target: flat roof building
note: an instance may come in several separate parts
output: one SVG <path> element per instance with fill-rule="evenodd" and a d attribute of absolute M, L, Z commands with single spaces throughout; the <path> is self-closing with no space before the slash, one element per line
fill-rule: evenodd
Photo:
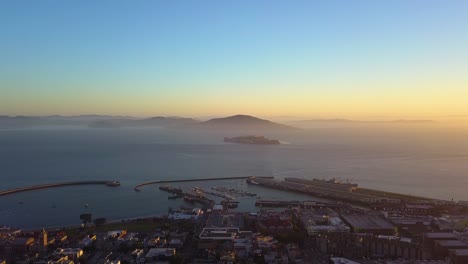
<path fill-rule="evenodd" d="M 449 256 L 450 250 L 457 249 L 468 249 L 468 243 L 458 240 L 437 240 L 436 242 L 435 240 L 434 255 L 434 259 L 445 259 Z"/>
<path fill-rule="evenodd" d="M 443 233 L 426 233 L 425 236 L 427 239 L 436 240 L 457 240 L 455 233 L 447 232 Z"/>
<path fill-rule="evenodd" d="M 387 220 L 381 216 L 377 215 L 357 214 L 343 214 L 341 216 L 344 222 L 351 227 L 352 232 L 357 233 L 370 233 L 376 235 L 392 235 L 396 233 L 396 227 L 391 223 Z"/>
<path fill-rule="evenodd" d="M 423 237 L 423 259 L 432 259 L 437 256 L 436 255 L 436 242 L 439 241 L 458 240 L 456 234 L 454 233 L 448 232 L 444 232 L 442 233 L 426 233 Z"/>
<path fill-rule="evenodd" d="M 168 258 L 176 255 L 176 249 L 174 248 L 150 248 L 145 257 L 146 260 L 148 261 L 161 259 Z"/>
<path fill-rule="evenodd" d="M 468 263 L 468 249 L 456 249 L 450 251 L 450 263 L 453 264 L 464 264 Z"/>
<path fill-rule="evenodd" d="M 215 240 L 232 240 L 236 237 L 239 232 L 239 228 L 204 228 L 199 236 L 200 238 L 206 240 L 206 239 Z"/>

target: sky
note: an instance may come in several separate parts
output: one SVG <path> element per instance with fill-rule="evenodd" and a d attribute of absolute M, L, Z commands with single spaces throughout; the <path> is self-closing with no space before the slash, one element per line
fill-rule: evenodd
<path fill-rule="evenodd" d="M 412 0 L 372 1 L 275 1 L 246 0 L 230 1 L 117 1 L 47 1 L 0 0 L 0 115 L 100 114 L 144 116 L 164 115 L 177 116 L 221 116 L 241 113 L 266 117 L 270 116 L 298 118 L 422 118 L 468 116 L 468 1 Z"/>

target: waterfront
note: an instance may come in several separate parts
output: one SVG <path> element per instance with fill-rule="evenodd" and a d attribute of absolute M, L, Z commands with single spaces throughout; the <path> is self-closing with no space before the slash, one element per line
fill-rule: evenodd
<path fill-rule="evenodd" d="M 79 224 L 79 214 L 88 211 L 95 217 L 105 217 L 111 220 L 166 213 L 168 208 L 183 205 L 183 201 L 167 200 L 167 194 L 158 190 L 158 185 L 145 187 L 140 193 L 132 189 L 139 183 L 159 179 L 175 179 L 215 177 L 232 177 L 253 175 L 283 177 L 296 177 L 353 179 L 359 186 L 444 199 L 468 200 L 466 195 L 468 146 L 461 140 L 452 144 L 445 139 L 414 135 L 406 137 L 384 133 L 379 137 L 386 137 L 385 141 L 375 144 L 379 139 L 377 135 L 363 139 L 363 135 L 348 130 L 347 138 L 337 132 L 318 131 L 292 135 L 272 135 L 291 144 L 276 146 L 257 146 L 226 144 L 219 141 L 227 134 L 208 133 L 200 134 L 186 132 L 151 129 L 129 130 L 56 129 L 39 129 L 35 130 L 0 130 L 0 170 L 1 190 L 46 183 L 79 180 L 111 179 L 120 181 L 123 185 L 116 189 L 105 186 L 78 186 L 26 192 L 0 198 L 0 224 L 30 228 L 35 227 Z M 308 196 L 247 185 L 241 180 L 221 182 L 180 184 L 181 187 L 192 188 L 197 186 L 207 189 L 217 186 L 224 186 L 254 192 L 264 199 L 309 200 L 314 199 Z M 239 210 L 254 210 L 255 198 L 240 198 Z M 252 199 L 244 203 L 242 199 Z"/>

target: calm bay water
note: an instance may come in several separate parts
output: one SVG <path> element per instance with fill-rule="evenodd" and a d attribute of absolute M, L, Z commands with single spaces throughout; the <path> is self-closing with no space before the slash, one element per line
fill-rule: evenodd
<path fill-rule="evenodd" d="M 468 133 L 421 129 L 317 129 L 285 134 L 267 135 L 289 143 L 281 146 L 258 146 L 226 144 L 221 141 L 224 136 L 235 136 L 239 134 L 192 131 L 192 132 L 161 129 L 103 129 L 65 128 L 55 129 L 46 128 L 30 130 L 0 130 L 0 190 L 45 183 L 80 180 L 119 180 L 123 186 L 116 188 L 101 186 L 78 186 L 39 190 L 0 197 L 0 224 L 27 228 L 79 224 L 79 214 L 90 211 L 94 217 L 105 217 L 109 219 L 121 219 L 166 213 L 168 207 L 189 206 L 180 200 L 167 200 L 167 193 L 159 191 L 156 186 L 145 186 L 141 192 L 134 192 L 133 187 L 139 183 L 151 180 L 262 175 L 280 177 L 332 178 L 349 179 L 361 186 L 444 199 L 468 200 Z M 199 186 L 205 188 L 221 185 L 257 193 L 261 197 L 267 199 L 310 200 L 315 198 L 297 194 L 271 190 L 255 186 L 249 186 L 240 180 L 175 184 L 184 188 Z M 253 204 L 255 199 L 241 199 L 240 210 L 255 210 Z"/>

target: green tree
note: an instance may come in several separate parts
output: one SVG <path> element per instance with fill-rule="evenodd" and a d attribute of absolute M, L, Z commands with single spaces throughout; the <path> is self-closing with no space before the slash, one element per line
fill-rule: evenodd
<path fill-rule="evenodd" d="M 107 222 L 106 218 L 97 218 L 93 220 L 93 222 L 96 226 L 100 226 L 105 224 Z"/>
<path fill-rule="evenodd" d="M 87 222 L 88 223 L 91 223 L 92 221 L 92 214 L 88 213 L 84 213 L 86 214 L 81 214 L 80 217 L 81 220 L 86 227 Z"/>

